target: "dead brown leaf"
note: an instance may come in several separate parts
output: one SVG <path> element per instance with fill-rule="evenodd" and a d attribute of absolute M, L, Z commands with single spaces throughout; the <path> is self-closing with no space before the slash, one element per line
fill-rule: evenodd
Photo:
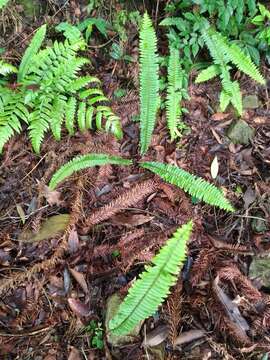
<path fill-rule="evenodd" d="M 69 298 L 68 301 L 68 303 L 71 309 L 77 316 L 82 317 L 86 317 L 90 315 L 90 311 L 89 306 L 83 303 L 79 300 L 73 298 Z"/>
<path fill-rule="evenodd" d="M 69 269 L 70 272 L 74 278 L 78 283 L 81 287 L 85 293 L 86 294 L 88 294 L 89 291 L 88 288 L 86 281 L 83 274 L 79 272 L 74 269 Z"/>
<path fill-rule="evenodd" d="M 60 199 L 61 193 L 55 190 L 51 190 L 48 186 L 44 185 L 43 191 L 43 195 L 46 199 L 49 204 L 50 205 L 54 205 L 54 204 L 59 206 L 62 202 Z"/>
<path fill-rule="evenodd" d="M 81 360 L 81 356 L 79 350 L 78 350 L 74 347 L 72 345 L 68 358 L 68 360 Z"/>
<path fill-rule="evenodd" d="M 68 248 L 70 253 L 72 254 L 76 252 L 78 250 L 79 246 L 79 240 L 77 230 L 73 228 L 70 232 L 69 234 L 68 241 Z"/>
<path fill-rule="evenodd" d="M 181 345 L 198 339 L 206 335 L 205 331 L 201 330 L 191 330 L 182 333 L 176 338 L 173 344 L 173 346 Z"/>
<path fill-rule="evenodd" d="M 160 326 L 159 326 L 155 329 L 146 335 L 146 336 L 143 343 L 144 346 L 152 347 L 157 346 L 163 342 L 164 341 L 165 341 L 169 334 L 169 331 L 168 326 L 164 325 Z"/>
<path fill-rule="evenodd" d="M 211 116 L 211 120 L 216 121 L 221 121 L 228 118 L 231 115 L 228 113 L 223 113 L 217 112 L 219 113 L 216 113 Z"/>
<path fill-rule="evenodd" d="M 115 215 L 112 219 L 112 223 L 117 225 L 131 227 L 135 227 L 149 222 L 154 219 L 154 216 L 145 215 L 139 214 L 129 214 L 127 215 L 121 214 L 117 215 Z"/>

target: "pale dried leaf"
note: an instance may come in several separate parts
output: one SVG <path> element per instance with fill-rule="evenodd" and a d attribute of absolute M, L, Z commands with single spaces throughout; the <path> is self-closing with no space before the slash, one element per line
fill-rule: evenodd
<path fill-rule="evenodd" d="M 168 326 L 164 325 L 158 327 L 146 335 L 145 339 L 143 343 L 144 346 L 152 347 L 157 346 L 163 342 L 165 341 L 169 334 L 169 331 Z"/>
<path fill-rule="evenodd" d="M 68 303 L 71 309 L 74 313 L 80 317 L 86 317 L 90 315 L 90 311 L 89 306 L 83 303 L 79 300 L 73 298 L 69 298 L 68 301 Z"/>
<path fill-rule="evenodd" d="M 211 164 L 211 175 L 214 180 L 217 177 L 219 169 L 219 165 L 217 156 L 215 156 Z"/>
<path fill-rule="evenodd" d="M 78 351 L 75 347 L 71 347 L 71 350 L 68 357 L 68 360 L 81 360 L 81 356 L 79 350 Z"/>
<path fill-rule="evenodd" d="M 69 214 L 61 214 L 59 215 L 51 216 L 43 222 L 40 229 L 38 233 L 36 233 L 29 231 L 25 231 L 20 234 L 18 239 L 19 241 L 28 242 L 36 242 L 55 237 L 62 234 L 65 230 L 69 224 L 70 216 Z"/>
<path fill-rule="evenodd" d="M 231 115 L 228 113 L 223 113 L 220 112 L 216 113 L 211 116 L 211 120 L 216 121 L 221 121 L 228 118 Z"/>
<path fill-rule="evenodd" d="M 57 191 L 53 190 L 51 190 L 48 186 L 44 185 L 43 192 L 43 194 L 50 206 L 51 205 L 59 205 L 63 202 L 60 199 L 61 193 Z"/>
<path fill-rule="evenodd" d="M 173 346 L 181 345 L 198 339 L 206 335 L 205 331 L 201 330 L 191 330 L 182 333 L 176 338 L 173 344 Z"/>
<path fill-rule="evenodd" d="M 112 223 L 117 225 L 131 227 L 135 227 L 149 222 L 154 219 L 154 216 L 145 215 L 139 214 L 127 214 L 129 215 L 122 214 L 118 214 L 120 215 L 115 215 L 112 219 Z"/>
<path fill-rule="evenodd" d="M 89 291 L 88 288 L 86 281 L 83 274 L 79 272 L 74 269 L 69 269 L 71 274 L 81 287 L 85 293 L 86 294 L 88 294 Z"/>
<path fill-rule="evenodd" d="M 16 204 L 16 208 L 19 216 L 23 224 L 25 224 L 26 219 L 24 210 L 23 209 L 21 205 L 20 204 Z"/>
<path fill-rule="evenodd" d="M 79 240 L 77 230 L 73 228 L 70 232 L 69 234 L 68 241 L 68 248 L 70 253 L 72 254 L 76 252 L 78 250 L 79 246 Z"/>

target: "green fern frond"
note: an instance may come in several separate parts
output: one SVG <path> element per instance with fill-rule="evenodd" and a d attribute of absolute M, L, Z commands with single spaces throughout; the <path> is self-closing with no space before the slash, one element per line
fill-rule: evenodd
<path fill-rule="evenodd" d="M 91 76 L 82 76 L 84 77 L 80 77 L 73 81 L 72 82 L 69 87 L 68 90 L 69 91 L 73 93 L 73 92 L 77 92 L 79 90 L 83 89 L 88 85 L 92 83 L 100 83 L 100 81 L 98 78 Z"/>
<path fill-rule="evenodd" d="M 220 66 L 216 65 L 210 65 L 209 67 L 201 71 L 198 75 L 195 81 L 195 83 L 198 83 L 205 82 L 215 77 L 220 74 Z"/>
<path fill-rule="evenodd" d="M 228 44 L 228 43 L 227 39 L 220 34 L 216 33 L 215 36 L 216 46 L 221 48 L 223 52 L 227 55 L 229 59 L 239 70 L 243 72 L 262 85 L 265 84 L 265 80 L 260 73 L 258 69 L 251 59 L 250 56 L 246 55 L 236 44 Z"/>
<path fill-rule="evenodd" d="M 223 88 L 220 93 L 220 106 L 221 112 L 224 112 L 229 104 L 231 100 L 231 96 L 227 93 L 226 92 Z"/>
<path fill-rule="evenodd" d="M 29 119 L 29 126 L 28 128 L 29 132 L 29 136 L 31 140 L 32 146 L 35 152 L 38 153 L 40 152 L 40 147 L 43 140 L 46 132 L 49 130 L 50 126 L 52 110 L 52 100 L 47 95 L 38 99 L 37 103 L 35 105 L 35 110 L 30 114 Z"/>
<path fill-rule="evenodd" d="M 50 190 L 54 190 L 58 184 L 68 177 L 72 175 L 73 173 L 90 167 L 106 165 L 107 164 L 126 165 L 130 165 L 132 162 L 117 156 L 113 156 L 105 154 L 99 154 L 91 153 L 93 154 L 88 154 L 76 157 L 61 167 L 53 176 L 50 181 L 49 186 Z"/>
<path fill-rule="evenodd" d="M 72 135 L 74 134 L 74 126 L 75 120 L 74 122 L 76 112 L 77 102 L 76 98 L 74 97 L 70 97 L 67 102 L 66 104 L 65 113 L 65 124 L 69 134 Z"/>
<path fill-rule="evenodd" d="M 16 67 L 10 64 L 5 62 L 2 60 L 0 60 L 0 75 L 6 76 L 7 75 L 11 73 L 17 73 L 17 71 L 18 71 Z"/>
<path fill-rule="evenodd" d="M 92 123 L 93 119 L 94 111 L 95 110 L 93 106 L 88 106 L 86 113 L 85 123 L 86 129 L 92 129 L 93 127 Z"/>
<path fill-rule="evenodd" d="M 0 0 L 0 10 L 4 8 L 6 6 L 9 1 L 10 0 Z"/>
<path fill-rule="evenodd" d="M 84 132 L 86 129 L 86 104 L 84 102 L 80 102 L 78 108 L 78 124 L 80 131 Z"/>
<path fill-rule="evenodd" d="M 180 122 L 180 116 L 182 112 L 180 103 L 182 99 L 182 92 L 181 92 L 183 85 L 183 78 L 182 71 L 180 63 L 179 55 L 179 51 L 174 47 L 170 45 L 170 50 L 168 70 L 168 78 L 167 97 L 166 101 L 167 121 L 168 126 L 170 133 L 171 138 L 173 141 L 176 137 L 181 135 L 178 130 L 178 126 Z"/>
<path fill-rule="evenodd" d="M 152 260 L 152 266 L 146 266 L 145 270 L 135 282 L 129 290 L 127 295 L 121 304 L 116 314 L 109 324 L 109 331 L 114 335 L 123 335 L 127 334 L 141 321 L 147 318 L 155 313 L 162 302 L 166 299 L 170 292 L 170 287 L 176 283 L 178 275 L 180 271 L 186 256 L 187 243 L 190 237 L 192 229 L 192 222 L 190 221 L 177 230 L 173 235 L 161 249 L 159 253 Z"/>
<path fill-rule="evenodd" d="M 45 24 L 39 28 L 32 39 L 29 46 L 28 47 L 25 52 L 20 64 L 18 72 L 18 82 L 21 82 L 29 70 L 31 66 L 33 59 L 34 56 L 36 55 L 40 48 L 45 37 L 46 33 L 46 24 Z"/>
<path fill-rule="evenodd" d="M 159 83 L 158 70 L 159 72 L 157 49 L 157 38 L 151 21 L 147 13 L 145 13 L 143 18 L 141 31 L 140 32 L 140 105 L 140 148 L 141 154 L 146 153 L 151 141 L 152 134 L 154 129 L 159 102 Z"/>
<path fill-rule="evenodd" d="M 50 127 L 52 131 L 54 138 L 59 141 L 61 138 L 61 129 L 62 123 L 64 120 L 65 111 L 67 104 L 66 106 L 66 102 L 67 98 L 62 95 L 54 99 L 52 107 L 51 118 L 50 123 Z"/>
<path fill-rule="evenodd" d="M 167 182 L 168 182 L 179 187 L 191 195 L 207 203 L 218 207 L 227 211 L 234 211 L 233 207 L 218 188 L 201 178 L 187 172 L 183 170 L 176 166 L 161 163 L 157 162 L 144 162 L 140 164 L 140 166 L 149 170 L 158 175 Z"/>

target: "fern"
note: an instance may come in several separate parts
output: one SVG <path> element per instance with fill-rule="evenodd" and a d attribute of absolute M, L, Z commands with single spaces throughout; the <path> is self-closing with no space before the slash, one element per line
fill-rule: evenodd
<path fill-rule="evenodd" d="M 126 165 L 130 165 L 132 161 L 121 158 L 117 156 L 113 156 L 105 154 L 99 154 L 91 153 L 93 154 L 88 154 L 76 157 L 61 167 L 53 176 L 50 181 L 49 186 L 50 189 L 55 189 L 57 185 L 65 179 L 70 176 L 75 172 L 91 167 L 104 165 L 109 164 Z"/>
<path fill-rule="evenodd" d="M 70 135 L 74 135 L 76 126 L 82 131 L 94 128 L 94 120 L 97 128 L 114 134 L 117 138 L 121 139 L 122 133 L 120 117 L 116 116 L 108 105 L 104 105 L 108 100 L 100 87 L 100 79 L 90 75 L 82 76 L 78 75 L 84 65 L 89 63 L 88 59 L 76 55 L 82 47 L 84 42 L 80 40 L 73 42 L 61 42 L 55 41 L 52 46 L 40 49 L 46 33 L 46 25 L 43 25 L 35 34 L 23 57 L 18 72 L 17 81 L 21 85 L 13 92 L 9 90 L 5 79 L 1 79 L 0 96 L 0 150 L 15 132 L 19 132 L 22 126 L 17 122 L 27 121 L 29 136 L 35 153 L 40 153 L 40 148 L 46 132 L 51 131 L 56 140 L 60 140 L 63 123 L 65 125 Z M 0 74 L 6 75 L 11 71 L 15 72 L 16 68 L 0 60 Z M 18 114 L 17 103 L 27 111 L 27 119 L 22 118 Z M 9 101 L 3 101 L 1 97 L 6 98 L 5 92 L 10 97 Z"/>
<path fill-rule="evenodd" d="M 149 147 L 156 120 L 156 115 L 159 103 L 159 83 L 158 70 L 159 72 L 157 49 L 157 40 L 155 32 L 150 19 L 147 13 L 145 13 L 143 18 L 141 31 L 140 32 L 140 130 L 140 148 L 141 154 L 145 153 Z"/>
<path fill-rule="evenodd" d="M 241 115 L 243 111 L 242 104 L 242 98 L 239 83 L 231 80 L 229 63 L 235 65 L 238 69 L 246 74 L 256 81 L 261 84 L 265 83 L 264 79 L 250 57 L 244 54 L 240 48 L 235 44 L 230 44 L 226 38 L 211 28 L 205 29 L 205 28 L 201 30 L 203 39 L 209 50 L 215 64 L 202 71 L 196 78 L 196 83 L 207 81 L 220 74 L 223 89 L 220 95 L 220 107 L 223 112 L 229 104 L 231 102 L 236 109 L 239 115 Z"/>
<path fill-rule="evenodd" d="M 34 56 L 36 55 L 40 48 L 45 37 L 46 33 L 46 26 L 45 24 L 39 28 L 33 38 L 30 44 L 25 52 L 20 64 L 18 74 L 18 82 L 21 82 L 28 71 L 32 63 L 33 57 Z"/>
<path fill-rule="evenodd" d="M 7 75 L 11 73 L 17 73 L 17 71 L 16 67 L 10 64 L 5 62 L 2 60 L 0 60 L 0 75 L 6 76 Z"/>
<path fill-rule="evenodd" d="M 6 6 L 9 1 L 10 0 L 0 0 L 0 10 L 4 8 Z"/>
<path fill-rule="evenodd" d="M 199 177 L 193 175 L 183 170 L 176 166 L 161 163 L 157 162 L 144 162 L 140 164 L 142 167 L 147 169 L 158 175 L 166 181 L 179 187 L 188 193 L 192 196 L 202 200 L 207 203 L 218 207 L 227 211 L 234 211 L 233 207 L 218 188 Z"/>
<path fill-rule="evenodd" d="M 185 259 L 187 245 L 192 229 L 192 222 L 190 221 L 177 230 L 173 235 L 161 249 L 159 253 L 152 260 L 152 266 L 146 266 L 145 270 L 135 282 L 129 290 L 128 294 L 120 306 L 117 313 L 109 324 L 109 331 L 115 335 L 123 335 L 127 334 L 141 321 L 154 314 L 160 305 L 168 296 L 170 287 L 176 283 L 177 277 Z"/>
<path fill-rule="evenodd" d="M 179 51 L 175 47 L 171 45 L 170 50 L 168 70 L 168 77 L 167 98 L 166 102 L 167 118 L 167 122 L 170 133 L 171 139 L 174 140 L 177 136 L 181 136 L 178 130 L 178 127 L 181 122 L 180 118 L 182 111 L 180 103 L 182 99 L 183 75 L 180 63 L 179 55 Z"/>

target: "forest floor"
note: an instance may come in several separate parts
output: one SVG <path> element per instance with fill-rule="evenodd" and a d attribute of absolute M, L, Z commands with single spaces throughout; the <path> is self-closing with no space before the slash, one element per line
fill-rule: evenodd
<path fill-rule="evenodd" d="M 112 99 L 113 110 L 122 118 L 124 137 L 121 142 L 106 134 L 97 133 L 77 134 L 73 137 L 64 136 L 60 143 L 47 136 L 43 144 L 40 156 L 34 155 L 26 135 L 15 137 L 9 142 L 1 156 L 0 173 L 0 359 L 70 360 L 83 359 L 266 359 L 270 348 L 270 264 L 266 257 L 270 248 L 270 102 L 266 88 L 257 87 L 243 76 L 240 80 L 244 98 L 249 95 L 256 96 L 258 104 L 254 106 L 247 104 L 242 119 L 253 131 L 250 141 L 245 144 L 234 144 L 228 136 L 228 129 L 233 125 L 235 118 L 234 112 L 219 113 L 217 109 L 219 89 L 219 82 L 211 82 L 206 85 L 194 85 L 194 76 L 190 75 L 189 88 L 190 99 L 184 102 L 188 112 L 183 118 L 190 130 L 177 142 L 170 142 L 163 112 L 158 119 L 150 150 L 144 160 L 173 163 L 222 187 L 237 210 L 232 215 L 195 201 L 180 190 L 159 180 L 154 188 L 151 184 L 153 176 L 135 165 L 121 169 L 107 165 L 99 169 L 92 168 L 76 174 L 53 193 L 48 193 L 46 186 L 51 176 L 59 166 L 76 155 L 91 152 L 105 152 L 139 160 L 138 149 L 139 126 L 133 117 L 139 114 L 138 81 L 138 64 L 109 59 L 104 47 L 95 44 L 86 49 L 93 66 L 91 72 L 102 80 L 105 94 Z M 177 227 L 192 218 L 195 225 L 184 270 L 169 298 L 156 315 L 146 321 L 139 335 L 130 344 L 114 347 L 106 341 L 104 322 L 108 298 L 119 290 L 124 296 L 130 283 Z M 18 61 L 34 30 L 44 22 L 51 24 L 69 19 L 73 21 L 85 18 L 85 7 L 74 0 L 59 6 L 52 1 L 45 12 L 33 22 L 24 20 L 20 7 L 14 7 L 18 14 L 7 12 L 2 21 L 3 36 L 0 45 L 6 47 L 8 60 Z M 138 35 L 130 32 L 127 53 L 138 58 Z M 218 176 L 214 181 L 211 176 L 211 165 L 216 155 L 219 163 Z M 119 99 L 115 96 L 115 89 L 126 89 L 126 95 Z M 124 199 L 129 199 L 130 207 L 123 207 Z M 166 339 L 160 342 L 157 337 Z"/>

